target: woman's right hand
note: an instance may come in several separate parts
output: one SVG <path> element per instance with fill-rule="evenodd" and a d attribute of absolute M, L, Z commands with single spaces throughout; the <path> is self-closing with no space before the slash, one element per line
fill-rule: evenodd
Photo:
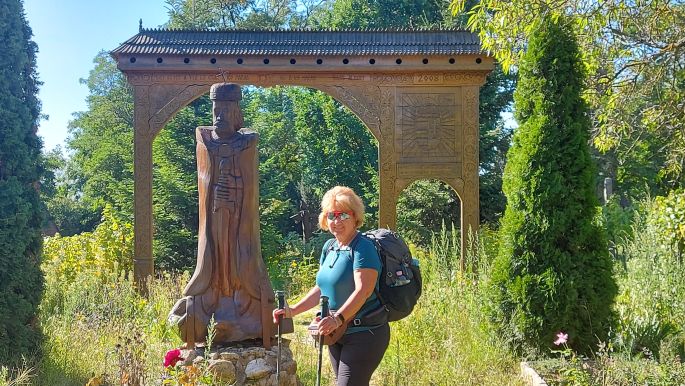
<path fill-rule="evenodd" d="M 279 323 L 279 320 L 281 316 L 284 318 L 292 318 L 292 312 L 290 308 L 286 304 L 285 308 L 278 309 L 278 308 L 273 310 L 272 314 L 274 323 L 277 324 Z"/>

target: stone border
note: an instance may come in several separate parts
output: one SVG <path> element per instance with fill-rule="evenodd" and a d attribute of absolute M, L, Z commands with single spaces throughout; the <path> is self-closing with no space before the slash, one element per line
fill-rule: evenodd
<path fill-rule="evenodd" d="M 530 367 L 528 363 L 524 361 L 520 363 L 521 372 L 522 376 L 527 383 L 531 386 L 549 386 L 536 371 L 531 367 Z"/>

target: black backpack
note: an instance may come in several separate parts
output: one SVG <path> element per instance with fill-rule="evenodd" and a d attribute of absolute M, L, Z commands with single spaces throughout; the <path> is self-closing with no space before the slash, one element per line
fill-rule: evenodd
<path fill-rule="evenodd" d="M 422 292 L 422 281 L 418 261 L 412 258 L 410 250 L 402 238 L 396 233 L 388 229 L 381 228 L 362 233 L 360 237 L 365 237 L 373 242 L 380 257 L 382 267 L 379 282 L 379 290 L 374 290 L 387 315 L 387 321 L 391 322 L 403 319 L 411 313 Z M 330 239 L 323 248 L 328 251 L 333 249 L 334 239 Z M 377 311 L 373 311 L 373 320 L 384 319 Z M 356 241 L 354 245 L 350 245 L 352 257 Z"/>
<path fill-rule="evenodd" d="M 382 267 L 379 283 L 379 289 L 376 293 L 388 314 L 388 322 L 396 321 L 404 318 L 412 312 L 422 292 L 422 281 L 418 261 L 412 258 L 410 250 L 402 238 L 396 233 L 387 229 L 381 228 L 365 232 L 361 235 L 373 242 L 381 259 Z"/>

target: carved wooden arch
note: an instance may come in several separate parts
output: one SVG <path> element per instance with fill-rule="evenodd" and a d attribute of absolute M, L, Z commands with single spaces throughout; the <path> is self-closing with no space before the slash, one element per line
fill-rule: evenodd
<path fill-rule="evenodd" d="M 478 190 L 478 91 L 490 69 L 476 70 L 398 73 L 394 72 L 354 72 L 300 73 L 232 72 L 226 76 L 226 80 L 240 84 L 267 87 L 278 85 L 302 86 L 314 88 L 329 94 L 356 114 L 378 140 L 380 189 L 379 196 L 379 226 L 394 228 L 396 223 L 396 206 L 399 195 L 411 182 L 421 179 L 439 179 L 445 181 L 459 194 L 462 204 L 462 257 L 466 250 L 467 230 L 477 231 L 479 223 Z M 214 73 L 174 72 L 149 69 L 145 71 L 124 71 L 134 90 L 135 126 L 134 130 L 135 174 L 135 245 L 134 274 L 137 280 L 142 281 L 153 273 L 152 241 L 153 237 L 152 196 L 152 143 L 165 124 L 182 108 L 208 91 L 211 84 L 221 80 Z"/>
<path fill-rule="evenodd" d="M 396 180 L 396 186 L 397 196 L 395 202 L 397 202 L 402 192 L 415 182 L 431 180 L 437 180 L 445 183 L 458 195 L 460 202 L 460 206 L 462 217 L 460 225 L 461 241 L 462 256 L 460 260 L 460 267 L 463 271 L 465 268 L 465 254 L 466 248 L 472 247 L 468 241 L 470 240 L 469 232 L 477 231 L 477 228 L 473 230 L 473 213 L 469 209 L 472 203 L 468 205 L 464 205 L 464 198 L 469 196 L 463 178 L 440 178 L 424 177 L 422 178 L 400 179 Z M 467 217 L 467 221 L 464 221 L 464 211 L 468 212 Z M 461 228 L 465 225 L 470 228 L 465 229 Z"/>

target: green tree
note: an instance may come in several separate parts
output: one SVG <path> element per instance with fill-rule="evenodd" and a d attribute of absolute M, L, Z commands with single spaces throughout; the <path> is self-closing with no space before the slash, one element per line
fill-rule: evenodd
<path fill-rule="evenodd" d="M 291 232 L 300 233 L 304 230 L 293 221 L 293 215 L 301 225 L 303 218 L 313 219 L 318 213 L 319 200 L 328 189 L 335 185 L 347 185 L 365 197 L 371 219 L 377 210 L 376 197 L 376 188 L 373 182 L 377 167 L 377 144 L 367 128 L 349 111 L 328 95 L 315 90 L 296 87 L 275 87 L 254 92 L 246 106 L 246 123 L 260 133 L 260 165 L 262 214 L 270 217 L 269 223 L 276 224 L 284 236 Z M 312 234 L 305 234 L 305 239 L 309 239 Z"/>
<path fill-rule="evenodd" d="M 288 0 L 166 0 L 169 17 L 168 27 L 173 28 L 198 29 L 209 28 L 271 28 L 286 27 L 291 24 L 303 22 L 296 11 L 301 3 L 303 10 L 308 10 L 314 5 L 307 1 L 299 2 Z"/>
<path fill-rule="evenodd" d="M 100 219 L 99 215 L 95 212 L 82 200 L 78 199 L 71 186 L 71 182 L 66 175 L 67 160 L 62 153 L 61 147 L 57 145 L 55 149 L 43 155 L 45 171 L 41 179 L 41 188 L 40 193 L 46 209 L 44 229 L 51 231 L 55 229 L 61 236 L 69 236 L 93 229 Z"/>
<path fill-rule="evenodd" d="M 34 319 L 43 288 L 43 278 L 39 266 L 40 262 L 42 210 L 38 189 L 42 166 L 40 152 L 42 144 L 36 133 L 40 114 L 40 103 L 37 97 L 39 83 L 36 68 L 37 45 L 31 40 L 32 32 L 25 18 L 22 1 L 9 0 L 0 3 L 0 38 L 3 42 L 4 49 L 0 59 L 0 295 L 0 364 L 15 364 L 22 354 L 27 355 L 37 348 L 39 334 Z"/>
<path fill-rule="evenodd" d="M 88 111 L 74 113 L 75 119 L 70 122 L 70 136 L 67 141 L 67 146 L 73 153 L 67 166 L 67 175 L 73 185 L 71 189 L 74 195 L 79 195 L 94 213 L 100 213 L 105 204 L 111 204 L 115 212 L 132 222 L 133 204 L 133 104 L 132 90 L 107 53 L 101 52 L 94 59 L 95 66 L 87 78 L 80 81 L 90 89 L 87 99 Z"/>
<path fill-rule="evenodd" d="M 668 190 L 683 186 L 685 179 L 683 168 L 685 164 L 685 142 L 683 138 L 685 115 L 682 105 L 685 98 L 685 64 L 685 4 L 681 1 L 667 1 L 653 0 L 644 1 L 616 0 L 603 2 L 542 0 L 482 0 L 470 11 L 469 26 L 479 32 L 484 48 L 491 51 L 506 69 L 516 66 L 526 48 L 527 39 L 539 14 L 565 15 L 573 20 L 573 29 L 578 37 L 584 64 L 588 70 L 584 96 L 590 105 L 592 120 L 592 141 L 601 156 L 600 165 L 602 174 L 617 179 L 616 191 L 633 196 L 648 186 L 652 194 L 663 194 Z M 462 11 L 470 0 L 453 0 L 454 11 Z"/>
<path fill-rule="evenodd" d="M 444 1 L 436 0 L 401 0 L 397 1 L 383 0 L 337 0 L 324 2 L 321 7 L 317 10 L 314 23 L 322 27 L 358 29 L 373 28 L 418 28 L 448 26 L 452 26 L 453 17 L 449 12 L 447 5 Z"/>
<path fill-rule="evenodd" d="M 497 326 L 510 329 L 510 336 L 517 347 L 540 352 L 551 346 L 554 335 L 560 331 L 568 332 L 571 347 L 584 352 L 590 352 L 599 339 L 605 339 L 610 323 L 610 310 L 617 288 L 612 275 L 612 262 L 609 255 L 603 230 L 593 223 L 597 201 L 594 191 L 594 168 L 588 145 L 590 125 L 586 105 L 581 96 L 584 75 L 577 44 L 565 18 L 543 15 L 531 33 L 528 49 L 520 62 L 518 87 L 515 93 L 515 114 L 520 126 L 515 133 L 504 173 L 504 191 L 507 198 L 507 207 L 502 220 L 500 253 L 496 261 L 492 280 L 495 302 L 493 315 Z"/>
<path fill-rule="evenodd" d="M 158 135 L 153 144 L 153 209 L 155 233 L 153 251 L 157 266 L 166 269 L 182 269 L 193 266 L 196 261 L 196 254 L 198 230 L 198 203 L 197 170 L 195 151 L 195 127 L 211 124 L 211 103 L 206 95 L 194 101 L 187 107 L 178 112 Z"/>

